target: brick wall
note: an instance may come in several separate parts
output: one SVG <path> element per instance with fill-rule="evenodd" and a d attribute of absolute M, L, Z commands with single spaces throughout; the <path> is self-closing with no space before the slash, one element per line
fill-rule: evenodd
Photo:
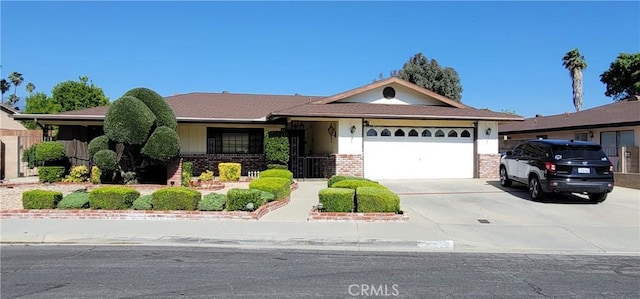
<path fill-rule="evenodd" d="M 166 184 L 170 186 L 173 181 L 175 186 L 180 186 L 182 181 L 182 164 L 183 160 L 180 158 L 175 158 L 168 162 L 167 167 L 167 180 Z"/>
<path fill-rule="evenodd" d="M 346 175 L 360 177 L 364 177 L 363 164 L 363 154 L 336 154 L 336 175 Z"/>
<path fill-rule="evenodd" d="M 207 169 L 213 171 L 215 176 L 219 176 L 218 165 L 220 163 L 233 162 L 241 164 L 241 175 L 246 176 L 249 171 L 261 171 L 266 169 L 266 162 L 264 154 L 199 154 L 195 155 L 181 155 L 181 157 L 184 161 L 193 163 L 193 175 L 198 176 Z"/>
<path fill-rule="evenodd" d="M 486 178 L 495 179 L 499 178 L 500 154 L 478 154 L 478 166 L 479 178 Z"/>

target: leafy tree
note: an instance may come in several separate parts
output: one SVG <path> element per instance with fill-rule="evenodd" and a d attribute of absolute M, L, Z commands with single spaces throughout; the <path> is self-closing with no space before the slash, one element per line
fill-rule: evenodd
<path fill-rule="evenodd" d="M 12 106 L 10 107 L 15 107 L 17 103 L 20 99 L 17 95 L 13 94 L 10 94 L 7 101 L 7 105 Z"/>
<path fill-rule="evenodd" d="M 441 67 L 435 59 L 428 60 L 422 53 L 417 53 L 406 62 L 401 70 L 392 71 L 391 75 L 423 87 L 436 93 L 456 101 L 461 102 L 463 89 L 458 74 L 453 68 L 447 67 Z"/>
<path fill-rule="evenodd" d="M 90 82 L 87 76 L 80 76 L 78 81 L 74 81 L 70 80 L 59 83 L 53 87 L 51 98 L 53 102 L 61 107 L 60 112 L 83 109 L 99 106 L 109 105 L 109 99 L 104 94 L 103 90 Z"/>
<path fill-rule="evenodd" d="M 600 81 L 606 85 L 605 95 L 609 97 L 613 97 L 615 101 L 618 101 L 634 95 L 640 95 L 640 52 L 632 54 L 626 53 L 620 53 L 617 57 L 615 61 L 611 63 L 609 69 L 604 72 L 600 75 Z"/>
<path fill-rule="evenodd" d="M 10 82 L 5 79 L 1 79 L 0 82 L 0 88 L 2 95 L 2 101 L 0 102 L 4 102 L 4 94 L 8 91 L 10 90 L 11 84 Z"/>
<path fill-rule="evenodd" d="M 61 112 L 61 107 L 57 104 L 52 101 L 45 93 L 41 92 L 37 92 L 29 95 L 25 100 L 26 102 L 25 113 L 39 114 L 56 113 Z M 24 121 L 23 124 L 29 129 L 36 129 L 38 128 L 34 121 Z"/>
<path fill-rule="evenodd" d="M 562 59 L 563 65 L 569 72 L 572 79 L 573 101 L 576 111 L 580 111 L 582 106 L 583 100 L 583 79 L 582 70 L 587 67 L 584 56 L 580 53 L 578 49 L 572 49 L 564 55 Z"/>
<path fill-rule="evenodd" d="M 121 172 L 136 171 L 163 164 L 179 154 L 179 137 L 175 130 L 177 123 L 174 113 L 166 103 L 163 97 L 150 89 L 142 88 L 137 88 L 129 91 L 123 96 L 111 104 L 105 117 L 104 126 L 105 135 L 97 137 L 89 143 L 89 153 L 93 155 L 92 159 L 102 170 L 105 166 L 111 170 L 115 167 Z M 127 157 L 121 164 L 122 155 Z"/>

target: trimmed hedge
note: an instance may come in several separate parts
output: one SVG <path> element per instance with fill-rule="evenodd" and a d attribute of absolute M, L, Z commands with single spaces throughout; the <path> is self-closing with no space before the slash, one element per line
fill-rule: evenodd
<path fill-rule="evenodd" d="M 61 201 L 57 205 L 57 209 L 84 209 L 89 208 L 89 193 L 85 192 L 73 192 L 63 197 Z"/>
<path fill-rule="evenodd" d="M 293 173 L 287 169 L 269 169 L 259 173 L 259 177 L 261 178 L 268 177 L 276 177 L 285 178 L 292 182 L 293 180 Z"/>
<path fill-rule="evenodd" d="M 383 189 L 375 187 L 359 187 L 356 191 L 356 200 L 357 212 L 387 212 L 400 213 L 400 199 L 398 195 L 387 189 Z"/>
<path fill-rule="evenodd" d="M 237 181 L 240 179 L 241 173 L 241 164 L 239 163 L 235 163 L 231 162 L 229 163 L 219 163 L 218 167 L 219 173 L 220 181 Z"/>
<path fill-rule="evenodd" d="M 38 168 L 38 172 L 39 180 L 41 183 L 48 182 L 52 183 L 55 182 L 59 182 L 63 179 L 65 172 L 65 167 L 61 166 L 42 166 Z"/>
<path fill-rule="evenodd" d="M 132 207 L 135 210 L 152 210 L 153 206 L 153 196 L 149 194 L 150 195 L 144 195 L 139 197 L 133 202 Z"/>
<path fill-rule="evenodd" d="M 150 89 L 146 88 L 135 88 L 128 91 L 123 95 L 127 96 L 131 96 L 136 98 L 143 102 L 153 113 L 155 115 L 156 121 L 158 126 L 166 126 L 173 130 L 177 129 L 177 122 L 175 114 L 164 98 L 156 92 Z"/>
<path fill-rule="evenodd" d="M 198 204 L 202 197 L 200 192 L 190 188 L 184 187 L 166 187 L 153 192 L 153 206 L 154 210 L 196 210 Z"/>
<path fill-rule="evenodd" d="M 131 96 L 123 96 L 111 104 L 106 114 L 103 126 L 105 134 L 109 139 L 122 143 L 133 144 L 143 144 L 149 136 L 150 131 L 156 120 L 155 116 L 151 109 L 144 104 L 141 100 Z"/>
<path fill-rule="evenodd" d="M 267 169 L 288 169 L 288 166 L 287 165 L 277 164 L 268 164 L 267 167 Z"/>
<path fill-rule="evenodd" d="M 327 183 L 327 187 L 330 187 L 337 182 L 345 180 L 362 180 L 369 181 L 371 180 L 361 177 L 347 176 L 335 175 L 331 177 L 330 177 Z"/>
<path fill-rule="evenodd" d="M 250 182 L 249 187 L 251 189 L 256 189 L 269 192 L 274 194 L 276 200 L 280 200 L 288 197 L 291 193 L 291 182 L 289 179 L 277 177 L 260 177 L 262 178 L 255 179 Z"/>
<path fill-rule="evenodd" d="M 174 130 L 166 126 L 160 126 L 155 129 L 141 150 L 141 154 L 142 154 L 153 159 L 165 162 L 178 155 L 180 150 L 180 140 L 177 132 Z"/>
<path fill-rule="evenodd" d="M 109 148 L 109 140 L 107 136 L 106 135 L 102 135 L 93 139 L 89 142 L 88 147 L 89 158 L 93 161 L 93 158 L 95 154 L 99 151 L 104 150 L 108 150 Z"/>
<path fill-rule="evenodd" d="M 102 187 L 92 190 L 89 194 L 89 204 L 91 209 L 117 210 L 130 208 L 135 200 L 141 195 L 137 190 L 128 187 L 116 186 L 105 186 L 107 187 Z"/>
<path fill-rule="evenodd" d="M 261 200 L 263 200 L 268 203 L 269 202 L 275 201 L 276 198 L 274 194 L 270 192 L 257 189 L 256 190 L 260 191 L 260 196 Z"/>
<path fill-rule="evenodd" d="M 223 211 L 227 200 L 227 196 L 223 194 L 215 193 L 211 193 L 205 195 L 198 205 L 198 210 L 203 211 Z"/>
<path fill-rule="evenodd" d="M 248 189 L 232 188 L 227 193 L 227 204 L 226 202 L 227 211 L 250 211 L 246 207 L 248 203 L 253 203 L 253 210 L 257 209 L 262 205 L 266 203 L 260 196 L 260 191 L 256 189 Z"/>
<path fill-rule="evenodd" d="M 352 212 L 354 209 L 354 204 L 355 190 L 351 189 L 341 188 L 327 188 L 319 190 L 319 202 L 323 204 L 323 212 Z"/>
<path fill-rule="evenodd" d="M 265 148 L 265 157 L 269 163 L 274 164 L 288 164 L 290 158 L 289 153 L 289 146 L 290 148 L 289 140 L 287 136 L 278 131 L 273 131 L 265 134 L 265 138 L 264 142 Z"/>
<path fill-rule="evenodd" d="M 349 179 L 345 180 L 339 181 L 335 183 L 330 187 L 337 188 L 350 188 L 355 190 L 359 187 L 377 187 L 383 189 L 388 189 L 384 186 L 379 184 L 379 183 L 367 180 L 354 180 Z"/>
<path fill-rule="evenodd" d="M 45 141 L 47 142 L 42 142 L 37 145 L 35 150 L 36 156 L 36 160 L 40 163 L 55 162 L 63 159 L 66 155 L 66 151 L 64 146 L 61 142 L 57 141 Z"/>
<path fill-rule="evenodd" d="M 115 171 L 118 166 L 117 155 L 114 151 L 110 150 L 99 150 L 94 156 L 93 160 L 96 165 L 102 171 Z"/>
<path fill-rule="evenodd" d="M 45 190 L 32 190 L 23 192 L 22 197 L 22 201 L 24 209 L 54 209 L 57 205 L 63 198 L 63 194 L 61 192 Z"/>

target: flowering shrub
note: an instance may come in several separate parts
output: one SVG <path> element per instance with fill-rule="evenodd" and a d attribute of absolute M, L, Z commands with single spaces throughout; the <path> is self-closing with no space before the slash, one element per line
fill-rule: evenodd
<path fill-rule="evenodd" d="M 69 174 L 63 180 L 63 182 L 83 182 L 87 181 L 89 174 L 88 168 L 83 165 L 73 166 Z"/>

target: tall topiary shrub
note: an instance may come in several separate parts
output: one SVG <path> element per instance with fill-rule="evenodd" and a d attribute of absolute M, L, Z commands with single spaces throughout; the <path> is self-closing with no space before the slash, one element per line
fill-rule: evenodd
<path fill-rule="evenodd" d="M 278 131 L 274 131 L 265 133 L 265 156 L 268 163 L 273 164 L 287 165 L 289 161 L 289 142 L 288 138 L 285 133 Z"/>
<path fill-rule="evenodd" d="M 176 156 L 180 152 L 179 141 L 179 137 L 177 132 L 166 126 L 157 127 L 141 150 L 142 154 L 150 158 L 164 162 Z"/>
<path fill-rule="evenodd" d="M 129 96 L 125 96 L 112 103 L 105 117 L 104 126 L 105 135 L 111 140 L 122 143 L 135 145 L 140 144 L 144 144 L 149 137 L 149 133 L 155 122 L 155 115 L 143 102 L 136 98 Z"/>
<path fill-rule="evenodd" d="M 157 121 L 157 126 L 166 126 L 173 130 L 177 129 L 177 121 L 175 115 L 173 111 L 166 102 L 163 97 L 151 89 L 145 88 L 139 87 L 141 88 L 135 88 L 128 91 L 123 96 L 131 96 L 136 98 L 143 102 L 154 114 Z"/>
<path fill-rule="evenodd" d="M 91 140 L 88 145 L 88 151 L 90 159 L 93 159 L 94 155 L 99 151 L 104 150 L 108 150 L 109 148 L 109 138 L 105 135 L 101 135 Z"/>

